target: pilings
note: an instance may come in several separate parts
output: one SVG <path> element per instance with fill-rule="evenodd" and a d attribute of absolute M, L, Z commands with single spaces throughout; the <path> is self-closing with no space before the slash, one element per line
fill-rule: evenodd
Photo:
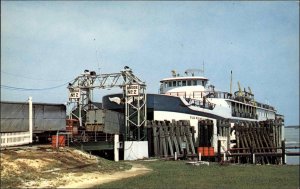
<path fill-rule="evenodd" d="M 166 158 L 175 158 L 175 153 L 177 158 L 196 157 L 194 135 L 195 132 L 194 127 L 191 126 L 189 121 L 173 121 L 172 122 L 168 121 L 148 121 L 147 126 L 148 130 L 149 152 L 150 156 Z"/>
<path fill-rule="evenodd" d="M 198 151 L 196 147 L 206 147 L 217 148 L 215 151 L 214 157 L 209 160 L 228 161 L 235 163 L 266 164 L 285 164 L 285 159 L 286 155 L 298 155 L 286 153 L 285 143 L 282 140 L 282 129 L 283 125 L 280 120 L 270 120 L 258 122 L 256 121 L 240 121 L 233 124 L 230 120 L 226 119 L 214 121 L 206 119 L 208 120 L 200 120 L 198 123 L 197 144 L 195 141 L 194 135 L 195 131 L 193 126 L 191 126 L 189 121 L 148 121 L 147 126 L 149 156 L 163 158 L 168 158 L 172 159 L 176 158 L 198 157 Z"/>
<path fill-rule="evenodd" d="M 232 153 L 233 160 L 238 163 L 242 163 L 275 164 L 280 164 L 282 157 L 284 163 L 284 156 L 283 156 L 285 149 L 280 149 L 282 148 L 281 137 L 281 130 L 282 124 L 275 120 L 266 120 L 268 121 L 255 122 L 251 122 L 245 121 L 234 124 L 233 130 L 235 131 L 236 139 L 236 146 L 230 150 Z M 280 155 L 282 152 L 282 156 Z"/>

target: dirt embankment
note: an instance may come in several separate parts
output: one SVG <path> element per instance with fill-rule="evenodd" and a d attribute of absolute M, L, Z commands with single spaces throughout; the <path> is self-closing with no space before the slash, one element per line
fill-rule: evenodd
<path fill-rule="evenodd" d="M 51 146 L 37 146 L 33 147 L 26 147 L 1 150 L 1 188 L 31 188 L 81 188 L 85 188 L 120 179 L 147 173 L 150 170 L 140 165 L 132 163 L 116 162 L 110 161 L 90 155 L 74 149 L 66 147 L 58 151 L 51 148 Z"/>

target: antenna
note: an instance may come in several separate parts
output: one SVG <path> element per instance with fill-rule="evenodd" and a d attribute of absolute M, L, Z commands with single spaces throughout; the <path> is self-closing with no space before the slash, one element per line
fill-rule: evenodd
<path fill-rule="evenodd" d="M 100 74 L 100 62 L 98 56 L 98 51 L 96 45 L 96 38 L 94 38 L 93 41 L 95 42 L 94 45 L 96 52 L 96 58 L 98 69 L 98 74 Z"/>
<path fill-rule="evenodd" d="M 231 73 L 230 86 L 230 94 L 232 94 L 232 71 L 231 69 Z"/>
<path fill-rule="evenodd" d="M 203 67 L 202 72 L 203 70 L 203 77 L 204 75 L 204 59 L 203 62 Z"/>
<path fill-rule="evenodd" d="M 100 74 L 100 61 L 98 61 L 98 74 Z M 96 52 L 96 57 L 97 55 L 97 50 Z M 97 58 L 97 60 L 98 60 L 98 59 Z"/>

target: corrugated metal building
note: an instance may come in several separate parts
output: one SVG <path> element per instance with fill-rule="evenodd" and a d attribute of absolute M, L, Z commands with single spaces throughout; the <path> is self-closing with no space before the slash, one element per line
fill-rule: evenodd
<path fill-rule="evenodd" d="M 65 130 L 66 126 L 66 106 L 63 104 L 38 103 L 37 103 L 33 103 L 33 133 L 39 133 L 47 131 Z M 24 132 L 29 130 L 29 104 L 24 102 L 15 102 L 1 101 L 1 124 L 0 131 L 1 133 Z"/>

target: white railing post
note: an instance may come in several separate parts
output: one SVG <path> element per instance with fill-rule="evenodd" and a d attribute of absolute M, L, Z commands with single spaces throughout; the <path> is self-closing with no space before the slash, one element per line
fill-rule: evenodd
<path fill-rule="evenodd" d="M 33 118 L 32 109 L 32 97 L 29 97 L 28 101 L 29 103 L 29 143 L 32 143 L 32 139 L 33 125 L 33 120 L 32 116 Z"/>
<path fill-rule="evenodd" d="M 5 138 L 5 144 L 9 143 L 8 142 L 8 137 L 6 132 L 4 136 Z"/>
<path fill-rule="evenodd" d="M 119 144 L 120 146 L 119 141 L 119 136 L 120 135 L 116 134 L 114 136 L 114 161 L 118 162 L 119 160 L 119 147 L 120 149 Z"/>

